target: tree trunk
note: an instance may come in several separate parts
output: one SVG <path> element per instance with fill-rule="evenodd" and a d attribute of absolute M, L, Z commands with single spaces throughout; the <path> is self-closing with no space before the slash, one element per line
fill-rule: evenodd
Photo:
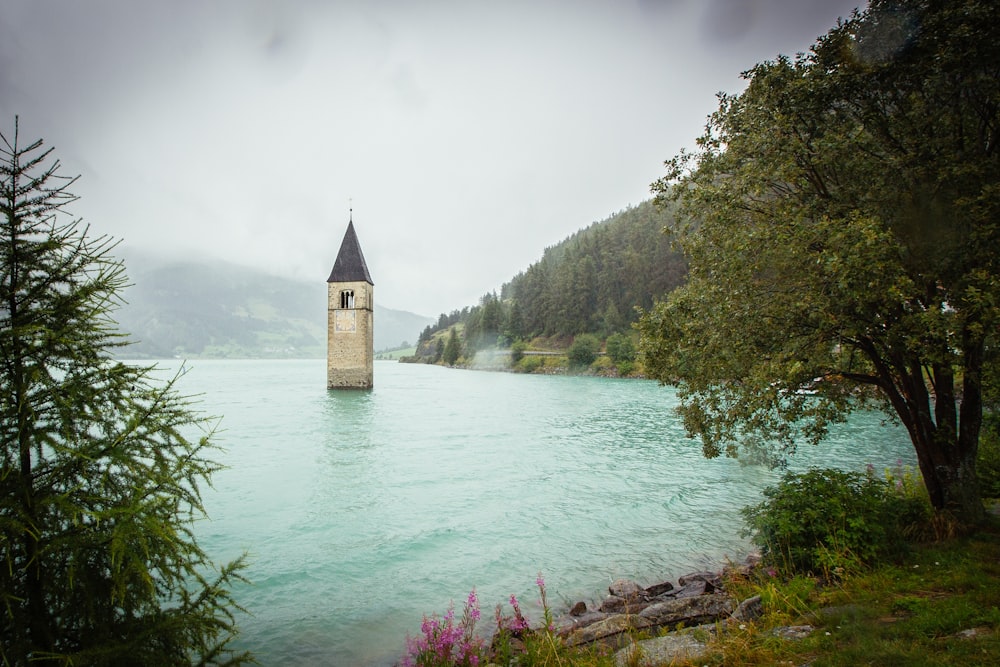
<path fill-rule="evenodd" d="M 951 368 L 937 367 L 935 374 L 936 392 L 932 395 L 928 390 L 921 365 L 917 362 L 905 362 L 899 359 L 894 360 L 896 369 L 905 369 L 900 374 L 899 391 L 888 391 L 890 401 L 909 434 L 917 455 L 919 468 L 932 506 L 937 510 L 946 510 L 962 523 L 969 526 L 979 524 L 985 517 L 976 471 L 979 435 L 982 422 L 982 400 L 980 375 L 982 356 L 974 345 L 966 347 L 963 386 L 959 410 L 955 409 L 956 396 Z"/>
<path fill-rule="evenodd" d="M 964 429 L 958 438 L 948 436 L 941 427 L 934 427 L 929 414 L 916 416 L 917 426 L 909 429 L 917 455 L 920 469 L 932 506 L 938 510 L 947 510 L 965 525 L 976 525 L 985 518 L 985 509 L 981 499 L 976 468 L 976 460 L 978 448 L 978 429 Z"/>

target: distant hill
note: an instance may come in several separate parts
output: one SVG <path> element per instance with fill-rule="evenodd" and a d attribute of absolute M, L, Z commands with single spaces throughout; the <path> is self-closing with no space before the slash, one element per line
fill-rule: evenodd
<path fill-rule="evenodd" d="M 212 261 L 156 262 L 126 257 L 126 270 L 132 284 L 123 294 L 127 303 L 114 314 L 120 327 L 135 343 L 122 351 L 122 355 L 137 358 L 204 357 L 259 358 L 325 357 L 326 352 L 326 284 L 296 281 L 273 276 L 247 268 Z M 415 342 L 422 328 L 435 320 L 411 313 L 381 307 L 376 304 L 374 346 L 377 351 Z"/>

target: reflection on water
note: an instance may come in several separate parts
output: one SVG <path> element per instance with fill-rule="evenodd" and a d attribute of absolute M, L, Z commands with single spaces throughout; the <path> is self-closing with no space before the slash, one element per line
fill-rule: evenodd
<path fill-rule="evenodd" d="M 485 373 L 379 361 L 372 391 L 326 391 L 323 360 L 301 361 L 195 361 L 179 385 L 184 393 L 203 393 L 203 410 L 224 416 L 219 440 L 227 466 L 204 496 L 212 520 L 199 525 L 200 540 L 216 561 L 249 551 L 253 585 L 237 595 L 254 616 L 244 620 L 240 644 L 254 651 L 264 665 L 389 664 L 401 655 L 406 634 L 417 634 L 423 613 L 442 612 L 475 586 L 486 609 L 513 593 L 534 600 L 534 575 L 544 572 L 553 602 L 592 598 L 615 577 L 630 577 L 645 583 L 743 553 L 738 508 L 758 501 L 760 487 L 777 479 L 774 472 L 727 459 L 705 460 L 698 442 L 686 439 L 672 411 L 673 392 L 652 382 Z M 858 470 L 870 461 L 878 467 L 913 458 L 904 434 L 897 428 L 883 428 L 877 416 L 860 416 L 838 429 L 822 449 L 805 447 L 792 466 L 835 465 Z"/>

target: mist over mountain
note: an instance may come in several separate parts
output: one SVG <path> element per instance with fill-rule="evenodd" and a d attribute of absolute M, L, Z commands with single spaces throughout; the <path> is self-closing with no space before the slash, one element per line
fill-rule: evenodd
<path fill-rule="evenodd" d="M 126 271 L 132 284 L 124 292 L 125 304 L 114 314 L 121 330 L 134 342 L 119 353 L 132 358 L 208 357 L 293 358 L 326 357 L 326 283 L 322 280 L 315 283 L 277 277 L 249 268 L 206 259 L 170 261 L 133 254 L 125 257 Z M 375 351 L 396 347 L 404 342 L 415 343 L 421 329 L 435 320 L 412 313 L 380 307 L 376 301 L 374 343 Z"/>

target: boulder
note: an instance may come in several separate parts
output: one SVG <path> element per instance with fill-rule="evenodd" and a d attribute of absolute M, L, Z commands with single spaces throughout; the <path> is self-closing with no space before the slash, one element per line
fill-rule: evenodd
<path fill-rule="evenodd" d="M 693 580 L 670 592 L 662 596 L 664 598 L 682 598 L 698 596 L 713 592 L 713 590 L 707 582 L 703 580 Z"/>
<path fill-rule="evenodd" d="M 700 581 L 706 583 L 706 592 L 710 593 L 722 588 L 722 577 L 720 573 L 708 571 L 702 571 L 687 574 L 678 579 L 678 584 L 683 587 L 694 582 Z"/>
<path fill-rule="evenodd" d="M 651 603 L 639 597 L 628 599 L 612 595 L 605 598 L 599 607 L 599 611 L 607 614 L 628 613 L 639 613 Z"/>
<path fill-rule="evenodd" d="M 553 625 L 554 631 L 559 635 L 565 637 L 580 629 L 601 621 L 608 617 L 608 614 L 596 611 L 589 611 L 579 616 L 562 616 L 554 620 Z"/>
<path fill-rule="evenodd" d="M 673 664 L 677 661 L 686 660 L 693 660 L 701 658 L 706 652 L 706 644 L 698 640 L 691 633 L 671 633 L 662 637 L 636 642 L 618 651 L 615 655 L 615 667 L 656 667 Z"/>
<path fill-rule="evenodd" d="M 673 590 L 674 590 L 674 585 L 669 581 L 653 585 L 645 589 L 647 597 L 656 598 L 664 595 Z"/>
<path fill-rule="evenodd" d="M 644 588 L 634 581 L 625 579 L 618 579 L 611 584 L 608 589 L 610 595 L 622 598 L 628 600 L 634 600 L 644 596 L 646 592 Z"/>
<path fill-rule="evenodd" d="M 760 595 L 756 595 L 741 602 L 733 613 L 732 618 L 737 621 L 744 622 L 752 621 L 760 617 L 763 613 L 763 607 L 762 600 Z"/>
<path fill-rule="evenodd" d="M 683 622 L 686 626 L 713 622 L 721 618 L 729 617 L 733 610 L 733 602 L 727 595 L 719 593 L 713 593 L 694 597 L 674 599 L 654 603 L 642 610 L 638 615 L 654 626 L 664 626 Z"/>
<path fill-rule="evenodd" d="M 640 630 L 651 626 L 651 622 L 638 616 L 619 614 L 615 614 L 595 623 L 577 630 L 570 634 L 566 641 L 567 646 L 574 646 L 597 642 L 616 644 L 620 643 L 624 634 L 632 630 Z"/>

